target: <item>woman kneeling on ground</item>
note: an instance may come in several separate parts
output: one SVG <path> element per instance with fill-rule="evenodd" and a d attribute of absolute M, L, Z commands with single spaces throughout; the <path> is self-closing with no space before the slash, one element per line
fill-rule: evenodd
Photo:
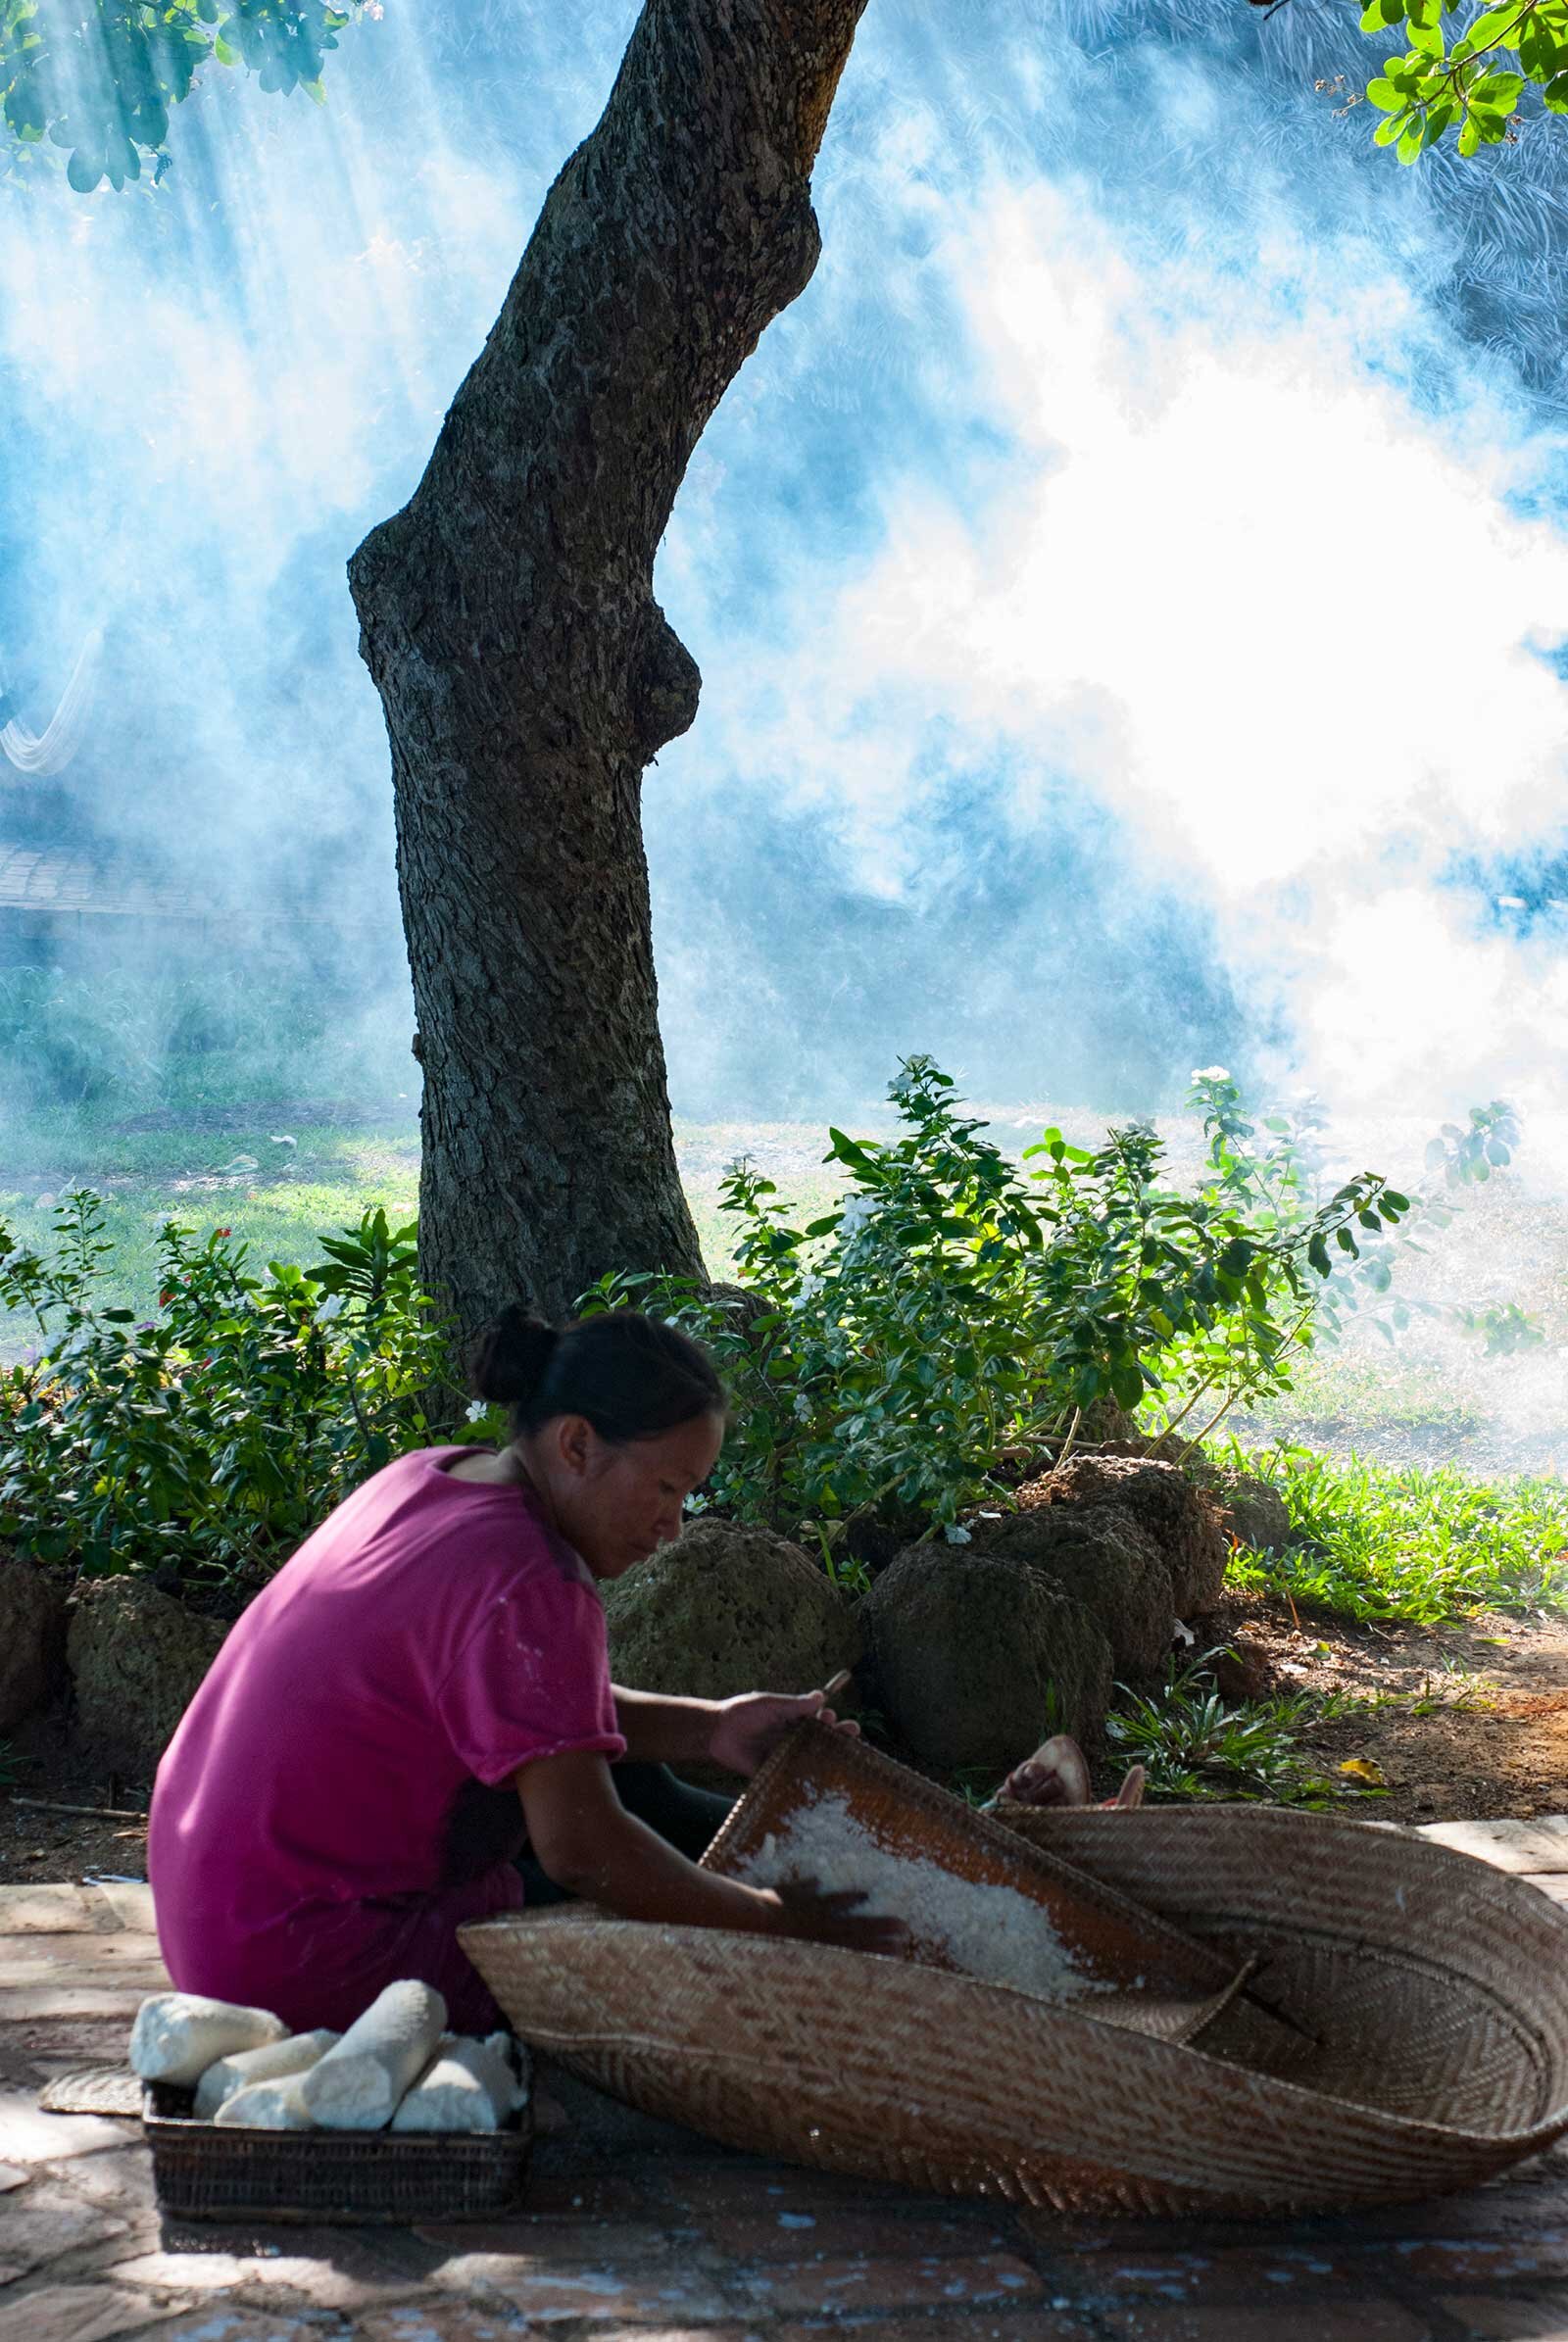
<path fill-rule="evenodd" d="M 662 1697 L 612 1685 L 598 1582 L 614 1580 L 679 1533 L 685 1500 L 710 1475 L 722 1443 L 724 1395 L 707 1353 L 674 1330 L 627 1311 L 553 1331 L 514 1308 L 483 1342 L 474 1373 L 479 1397 L 511 1404 L 511 1442 L 500 1452 L 454 1445 L 413 1452 L 387 1466 L 336 1507 L 233 1627 L 160 1766 L 152 1805 L 148 1860 L 163 1956 L 176 1987 L 273 2011 L 293 2028 L 347 2027 L 393 1979 L 419 1978 L 443 1992 L 454 2028 L 484 2032 L 501 2018 L 456 1936 L 461 1924 L 567 1892 L 633 1919 L 809 1936 L 870 1950 L 898 1949 L 899 1924 L 856 1915 L 857 1895 L 818 1895 L 809 1882 L 760 1890 L 696 1867 L 728 1803 L 677 1781 L 667 1764 L 704 1761 L 749 1777 L 799 1719 L 838 1723 L 820 1691 L 710 1701 Z"/>

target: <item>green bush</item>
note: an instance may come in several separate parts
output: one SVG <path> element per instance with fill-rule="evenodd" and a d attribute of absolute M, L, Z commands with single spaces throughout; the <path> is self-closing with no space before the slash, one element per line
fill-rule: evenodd
<path fill-rule="evenodd" d="M 172 1222 L 159 1240 L 163 1278 L 158 1317 L 144 1323 L 101 1300 L 109 1245 L 98 1197 L 80 1190 L 55 1213 L 57 1244 L 50 1257 L 17 1244 L 0 1223 L 0 1306 L 32 1314 L 40 1344 L 0 1376 L 6 1448 L 0 1466 L 0 1536 L 41 1559 L 74 1562 L 91 1574 L 172 1565 L 183 1575 L 247 1576 L 273 1566 L 361 1480 L 399 1452 L 433 1437 L 424 1394 L 452 1381 L 446 1337 L 417 1282 L 413 1228 L 390 1229 L 383 1211 L 366 1214 L 357 1229 L 321 1243 L 324 1259 L 309 1270 L 275 1261 L 258 1275 L 226 1228 L 201 1242 Z"/>
<path fill-rule="evenodd" d="M 1238 1397 L 1288 1387 L 1293 1355 L 1309 1342 L 1326 1279 L 1408 1209 L 1407 1199 L 1368 1172 L 1314 1205 L 1298 1195 L 1302 1173 L 1287 1153 L 1267 1176 L 1244 1154 L 1235 1086 L 1218 1070 L 1194 1078 L 1211 1129 L 1208 1162 L 1195 1195 L 1163 1185 L 1163 1143 L 1143 1124 L 1110 1130 L 1099 1150 L 1076 1148 L 1051 1128 L 1018 1168 L 960 1111 L 951 1078 L 925 1056 L 906 1062 L 889 1092 L 905 1131 L 889 1145 L 829 1133 L 829 1157 L 847 1173 L 847 1193 L 835 1211 L 798 1227 L 770 1182 L 742 1161 L 726 1175 L 722 1208 L 736 1221 L 739 1296 L 669 1276 L 609 1276 L 582 1303 L 587 1310 L 638 1305 L 683 1325 L 718 1353 L 734 1391 L 733 1424 L 709 1495 L 724 1511 L 790 1530 L 810 1524 L 831 1547 L 852 1519 L 880 1511 L 959 1535 L 958 1512 L 1004 1484 L 1008 1464 L 1054 1432 L 1070 1442 L 1085 1408 L 1109 1398 L 1130 1412 L 1156 1400 L 1154 1429 L 1183 1422 L 1214 1394 L 1221 1412 Z"/>

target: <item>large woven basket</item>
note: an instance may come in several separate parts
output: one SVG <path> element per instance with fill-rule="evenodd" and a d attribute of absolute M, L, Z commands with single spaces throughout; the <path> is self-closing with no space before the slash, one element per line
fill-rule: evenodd
<path fill-rule="evenodd" d="M 1258 1985 L 1316 2045 L 1302 2062 L 1298 2036 L 1218 2018 L 1195 2047 L 1102 2022 L 1089 2002 L 1059 2004 L 921 1966 L 784 1939 L 625 1923 L 572 1908 L 474 1924 L 462 1938 L 519 2033 L 612 2094 L 740 2148 L 938 2190 L 1096 2211 L 1282 2213 L 1408 2200 L 1481 2182 L 1568 2130 L 1568 1919 L 1535 1890 L 1454 1852 L 1381 1827 L 1250 1806 L 1116 1813 L 1001 1814 L 1019 1835 L 1236 1962 L 1262 1957 Z"/>

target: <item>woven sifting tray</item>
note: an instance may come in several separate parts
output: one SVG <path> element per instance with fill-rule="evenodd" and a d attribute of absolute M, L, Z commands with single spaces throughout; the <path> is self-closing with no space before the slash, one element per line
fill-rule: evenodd
<path fill-rule="evenodd" d="M 918 2187 L 1097 2212 L 1281 2214 L 1404 2201 L 1482 2182 L 1568 2131 L 1568 1919 L 1535 1890 L 1444 1848 L 1375 1826 L 1253 1807 L 1066 1814 L 1004 1809 L 994 1823 L 957 1808 L 960 1829 L 990 1849 L 996 1830 L 1043 1854 L 1075 1908 L 1139 1906 L 1180 1945 L 1206 1946 L 1227 1976 L 1261 1958 L 1258 1983 L 1288 2022 L 1276 2025 L 1234 1998 L 1192 2044 L 1104 2021 L 1093 1997 L 1058 2003 L 938 1969 L 782 1938 L 627 1923 L 573 1907 L 472 1924 L 461 1938 L 520 2034 L 615 2097 L 743 2149 Z M 777 1791 L 784 1763 L 761 1773 L 710 1855 L 722 1864 Z M 925 1847 L 951 1802 L 905 1775 Z"/>
<path fill-rule="evenodd" d="M 516 2210 L 523 2199 L 532 2146 L 531 2103 L 497 2132 L 419 2133 L 262 2130 L 196 2120 L 191 2113 L 194 2091 L 150 2083 L 141 2108 L 161 2210 L 190 2220 L 259 2220 L 338 2224 L 404 2224 L 493 2219 Z"/>
<path fill-rule="evenodd" d="M 830 1802 L 874 1845 L 910 1864 L 929 1865 L 976 1889 L 1004 1888 L 1042 1910 L 1065 1959 L 1067 1973 L 1035 1978 L 1026 1960 L 1000 1964 L 1017 1973 L 990 1974 L 981 1960 L 970 1970 L 984 1980 L 1008 1983 L 1051 1998 L 1082 1996 L 1100 2021 L 1180 2041 L 1194 2039 L 1229 2006 L 1255 1967 L 1193 1937 L 864 1744 L 858 1738 L 810 1722 L 795 1730 L 768 1760 L 702 1858 L 704 1868 L 740 1878 L 773 1838 L 787 1839 L 791 1825 Z M 908 1904 L 911 1961 L 957 1974 L 968 1965 L 915 1897 Z M 1256 2004 L 1250 2022 L 1239 2012 L 1232 2029 L 1277 2031 Z M 1274 2055 L 1286 2059 L 1298 2044 L 1290 2035 L 1274 2041 Z"/>

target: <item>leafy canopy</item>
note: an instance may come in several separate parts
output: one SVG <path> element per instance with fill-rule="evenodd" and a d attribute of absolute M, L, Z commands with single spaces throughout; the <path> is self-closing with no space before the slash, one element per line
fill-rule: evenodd
<path fill-rule="evenodd" d="M 166 148 L 171 109 L 188 97 L 204 66 L 243 67 L 258 76 L 262 90 L 286 96 L 299 88 L 321 103 L 323 61 L 345 27 L 365 9 L 378 16 L 380 0 L 348 0 L 336 8 L 324 0 L 0 0 L 0 109 L 6 127 L 24 153 L 46 142 L 68 151 L 67 176 L 77 192 L 92 192 L 105 178 L 116 191 L 142 175 L 143 156 L 154 158 L 155 185 L 171 162 Z"/>
<path fill-rule="evenodd" d="M 1506 0 L 1505 6 L 1475 5 L 1475 0 L 1365 0 L 1359 29 L 1370 37 L 1404 39 L 1404 53 L 1388 57 L 1382 72 L 1366 82 L 1365 99 L 1384 117 L 1374 133 L 1375 144 L 1394 147 L 1400 163 L 1409 166 L 1452 130 L 1460 156 L 1473 156 L 1482 146 L 1515 141 L 1522 93 L 1533 84 L 1546 113 L 1568 115 L 1568 0 Z M 1280 0 L 1252 0 L 1252 4 L 1272 8 Z"/>

